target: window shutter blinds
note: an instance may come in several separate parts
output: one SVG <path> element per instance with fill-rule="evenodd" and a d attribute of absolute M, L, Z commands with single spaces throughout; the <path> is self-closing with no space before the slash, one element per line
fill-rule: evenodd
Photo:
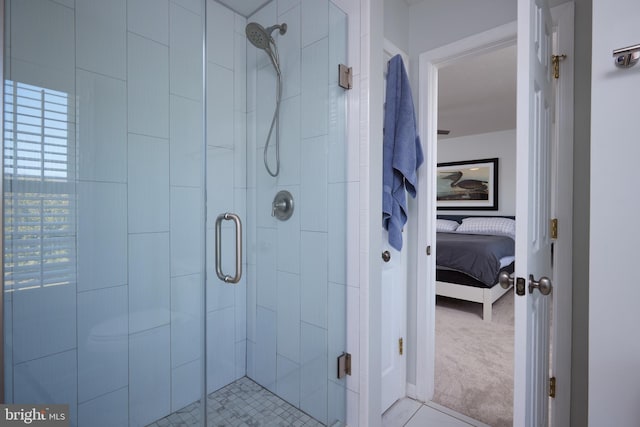
<path fill-rule="evenodd" d="M 73 153 L 69 128 L 70 102 L 67 94 L 22 83 L 5 80 L 4 156 L 5 250 L 5 291 L 9 291 L 75 283 L 76 272 L 75 180 L 73 174 Z"/>

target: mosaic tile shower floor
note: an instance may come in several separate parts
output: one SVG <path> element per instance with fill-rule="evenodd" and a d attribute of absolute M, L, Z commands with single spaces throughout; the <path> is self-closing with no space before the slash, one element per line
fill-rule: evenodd
<path fill-rule="evenodd" d="M 207 407 L 208 427 L 247 427 L 270 426 L 295 427 L 319 427 L 324 425 L 280 398 L 247 377 L 244 377 L 209 395 L 207 401 Z M 200 414 L 199 403 L 196 402 L 170 415 L 151 424 L 147 427 L 194 427 L 200 425 Z"/>

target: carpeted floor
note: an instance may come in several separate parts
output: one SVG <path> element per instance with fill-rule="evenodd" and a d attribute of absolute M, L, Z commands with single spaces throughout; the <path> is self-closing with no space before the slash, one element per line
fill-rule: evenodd
<path fill-rule="evenodd" d="M 487 323 L 481 319 L 482 305 L 449 298 L 438 297 L 436 312 L 435 395 L 433 400 L 437 403 L 494 427 L 512 426 L 513 384 L 513 360 L 514 330 L 513 293 L 511 290 L 493 305 L 493 320 Z"/>

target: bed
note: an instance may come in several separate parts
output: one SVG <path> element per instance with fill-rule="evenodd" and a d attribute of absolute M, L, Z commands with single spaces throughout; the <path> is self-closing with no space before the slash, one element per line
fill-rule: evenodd
<path fill-rule="evenodd" d="M 459 299 L 483 304 L 483 320 L 491 321 L 493 303 L 510 290 L 498 285 L 498 276 L 501 270 L 513 274 L 515 259 L 515 217 L 491 217 L 439 215 L 437 221 L 436 272 L 436 295 Z"/>

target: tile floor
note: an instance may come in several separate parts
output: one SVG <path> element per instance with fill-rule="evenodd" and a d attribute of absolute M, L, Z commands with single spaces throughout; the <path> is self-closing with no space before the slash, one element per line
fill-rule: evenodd
<path fill-rule="evenodd" d="M 248 378 L 244 377 L 209 395 L 207 401 L 207 409 L 208 427 L 247 427 L 270 426 L 295 427 L 319 427 L 324 425 L 317 421 Z M 200 413 L 199 402 L 196 402 L 172 414 L 149 425 L 148 427 L 184 427 L 199 426 L 200 420 Z"/>
<path fill-rule="evenodd" d="M 431 402 L 424 404 L 408 398 L 404 398 L 397 402 L 383 414 L 382 427 L 422 427 L 426 426 L 449 427 L 491 427 L 480 422 L 454 412 L 437 404 Z"/>

